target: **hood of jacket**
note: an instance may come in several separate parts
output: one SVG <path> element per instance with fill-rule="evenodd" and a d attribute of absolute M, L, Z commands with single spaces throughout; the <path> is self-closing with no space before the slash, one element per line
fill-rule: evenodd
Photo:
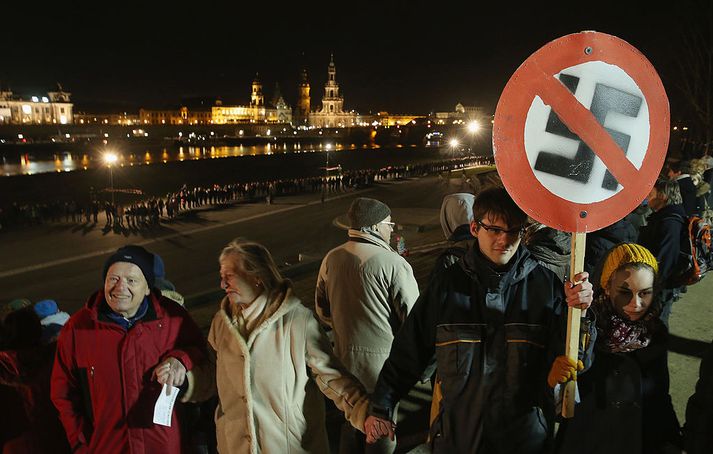
<path fill-rule="evenodd" d="M 470 223 L 473 219 L 473 204 L 475 196 L 469 193 L 457 193 L 444 196 L 440 212 L 440 222 L 446 240 L 453 241 L 470 240 L 474 238 L 470 232 Z"/>
<path fill-rule="evenodd" d="M 524 240 L 529 251 L 535 259 L 548 264 L 560 266 L 565 266 L 569 264 L 571 247 L 571 239 L 570 235 L 566 233 L 541 224 L 536 224 L 537 227 L 529 227 Z"/>

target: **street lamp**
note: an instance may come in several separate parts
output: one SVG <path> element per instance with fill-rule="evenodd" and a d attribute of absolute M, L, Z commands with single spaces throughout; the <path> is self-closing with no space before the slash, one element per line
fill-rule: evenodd
<path fill-rule="evenodd" d="M 480 129 L 481 127 L 480 123 L 476 120 L 473 120 L 468 123 L 467 128 L 468 132 L 472 134 L 476 134 Z"/>
<path fill-rule="evenodd" d="M 114 196 L 113 173 L 113 166 L 118 160 L 118 156 L 114 153 L 108 152 L 103 155 L 104 162 L 108 165 L 110 172 L 110 184 L 112 200 L 112 207 L 115 203 Z"/>
<path fill-rule="evenodd" d="M 325 144 L 326 155 L 325 170 L 325 177 L 324 181 L 322 194 L 321 201 L 323 203 L 325 199 L 327 188 L 328 183 L 329 161 L 329 150 L 331 149 L 331 145 L 332 144 L 329 143 Z"/>
<path fill-rule="evenodd" d="M 470 120 L 467 124 L 466 128 L 470 136 L 469 139 L 469 143 L 468 148 L 470 153 L 473 153 L 474 146 L 477 139 L 480 134 L 482 127 L 478 120 Z"/>

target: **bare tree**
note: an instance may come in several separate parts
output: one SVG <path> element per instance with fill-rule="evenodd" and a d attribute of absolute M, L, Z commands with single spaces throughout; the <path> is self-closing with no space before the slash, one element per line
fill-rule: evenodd
<path fill-rule="evenodd" d="M 703 152 L 710 155 L 713 151 L 713 98 L 713 2 L 707 0 L 694 2 L 695 6 L 688 10 L 686 16 L 681 23 L 682 45 L 680 49 L 680 56 L 677 60 L 680 72 L 677 84 L 684 98 L 687 118 L 693 124 L 689 131 L 689 140 L 703 143 Z"/>

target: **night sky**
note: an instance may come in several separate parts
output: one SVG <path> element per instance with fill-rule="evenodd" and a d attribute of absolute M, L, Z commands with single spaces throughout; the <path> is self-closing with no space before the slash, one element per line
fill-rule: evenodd
<path fill-rule="evenodd" d="M 277 81 L 289 105 L 295 105 L 297 83 L 302 66 L 308 69 L 314 108 L 322 97 L 329 56 L 333 52 L 346 109 L 362 112 L 426 113 L 437 110 L 452 110 L 457 102 L 493 109 L 508 78 L 529 55 L 548 42 L 567 34 L 584 30 L 607 32 L 626 40 L 648 57 L 661 75 L 676 116 L 680 71 L 675 62 L 683 41 L 681 32 L 706 16 L 707 2 L 694 0 L 672 3 L 672 7 L 653 6 L 648 2 L 527 2 L 529 6 L 502 1 L 487 7 L 474 0 L 466 2 L 301 2 L 312 6 L 283 6 L 276 2 L 242 2 L 197 2 L 190 8 L 114 2 L 109 8 L 98 2 L 84 5 L 74 2 L 48 8 L 2 7 L 0 82 L 20 95 L 43 94 L 59 83 L 72 93 L 76 111 L 136 110 L 140 107 L 154 108 L 177 105 L 186 97 L 220 97 L 229 102 L 248 103 L 251 79 L 259 71 L 267 101 L 271 99 Z"/>

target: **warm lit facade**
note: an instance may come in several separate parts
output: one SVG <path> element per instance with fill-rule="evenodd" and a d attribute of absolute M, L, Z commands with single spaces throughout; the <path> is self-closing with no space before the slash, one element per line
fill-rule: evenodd
<path fill-rule="evenodd" d="M 348 127 L 356 125 L 356 114 L 352 112 L 344 112 L 343 107 L 344 99 L 339 93 L 339 86 L 336 81 L 336 69 L 332 55 L 328 68 L 328 78 L 325 84 L 325 92 L 322 101 L 322 106 L 320 110 L 309 114 L 309 125 L 316 127 L 334 128 L 341 127 Z"/>
<path fill-rule="evenodd" d="M 296 126 L 303 126 L 308 124 L 311 106 L 310 89 L 310 85 L 308 81 L 307 70 L 303 68 L 301 75 L 300 83 L 298 87 L 298 99 L 294 118 Z"/>
<path fill-rule="evenodd" d="M 424 119 L 427 117 L 423 115 L 392 114 L 387 112 L 383 111 L 377 114 L 374 118 L 375 125 L 390 127 L 393 126 L 406 125 L 418 119 Z"/>
<path fill-rule="evenodd" d="M 474 120 L 479 121 L 483 121 L 489 117 L 489 115 L 482 106 L 465 106 L 461 103 L 457 103 L 453 112 L 436 112 L 433 114 L 433 118 L 436 124 L 445 124 L 462 123 Z"/>
<path fill-rule="evenodd" d="M 70 97 L 71 93 L 63 91 L 59 86 L 58 91 L 52 92 L 48 92 L 46 96 L 31 96 L 29 100 L 16 95 L 9 90 L 4 90 L 0 91 L 0 124 L 73 124 L 73 105 L 70 101 Z"/>
<path fill-rule="evenodd" d="M 167 124 L 173 125 L 184 124 L 180 109 L 172 110 L 164 110 L 140 109 L 139 112 L 140 124 L 152 124 L 156 125 Z"/>
<path fill-rule="evenodd" d="M 251 92 L 251 100 L 249 105 L 223 105 L 219 100 L 212 109 L 212 120 L 214 124 L 247 123 L 291 123 L 292 119 L 292 110 L 290 106 L 286 104 L 282 96 L 279 96 L 274 106 L 269 106 L 265 105 L 262 85 L 257 74 L 252 83 Z"/>
<path fill-rule="evenodd" d="M 192 110 L 185 106 L 178 109 L 170 110 L 162 110 L 140 109 L 139 114 L 139 124 L 164 124 L 177 125 L 184 124 L 188 125 L 203 124 L 212 124 L 212 111 L 208 110 Z"/>
<path fill-rule="evenodd" d="M 120 125 L 135 125 L 140 124 L 140 120 L 139 115 L 128 114 L 126 113 L 97 114 L 82 112 L 74 113 L 74 124 L 97 124 Z"/>

